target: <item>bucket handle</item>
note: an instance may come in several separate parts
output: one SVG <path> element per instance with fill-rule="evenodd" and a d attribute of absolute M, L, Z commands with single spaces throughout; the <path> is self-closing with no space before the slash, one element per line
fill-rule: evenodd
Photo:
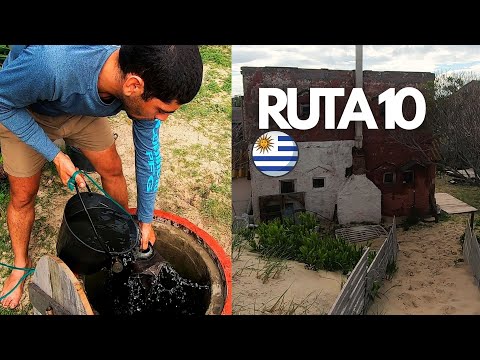
<path fill-rule="evenodd" d="M 74 185 L 78 196 L 81 202 L 85 212 L 86 213 L 89 220 L 91 226 L 94 232 L 95 238 L 109 258 L 112 259 L 112 256 L 108 248 L 101 238 L 97 232 L 89 213 L 86 207 L 82 198 L 77 184 L 75 182 Z M 90 194 L 91 192 L 89 188 L 87 184 L 87 188 L 89 192 Z"/>
<path fill-rule="evenodd" d="M 80 170 L 76 170 L 78 171 L 75 171 L 67 182 L 69 189 L 73 191 L 76 186 L 76 182 L 75 179 L 76 175 L 81 174 L 85 175 L 106 197 L 112 201 L 121 209 L 133 220 L 133 218 L 129 212 L 122 206 L 109 195 L 97 182 L 84 171 Z M 91 192 L 89 187 L 87 183 L 85 182 L 87 188 L 89 192 Z"/>

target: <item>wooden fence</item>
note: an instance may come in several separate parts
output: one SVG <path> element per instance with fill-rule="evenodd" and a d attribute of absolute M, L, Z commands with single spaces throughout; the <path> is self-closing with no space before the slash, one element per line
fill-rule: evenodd
<path fill-rule="evenodd" d="M 470 221 L 468 221 L 467 226 L 465 232 L 465 237 L 463 245 L 463 256 L 465 260 L 470 266 L 472 270 L 476 285 L 480 287 L 480 246 L 478 242 L 477 238 L 472 228 Z"/>
<path fill-rule="evenodd" d="M 352 272 L 337 298 L 328 315 L 346 315 L 359 314 L 363 312 L 366 295 L 365 293 L 366 287 L 365 288 L 367 273 L 367 265 L 369 248 L 366 248 L 362 256 Z"/>
<path fill-rule="evenodd" d="M 365 310 L 365 312 L 374 300 L 381 284 L 386 277 L 393 274 L 396 264 L 398 249 L 398 244 L 396 236 L 396 223 L 394 218 L 390 231 L 386 239 L 378 251 L 374 259 L 370 265 L 367 274 L 366 290 L 367 296 Z"/>
<path fill-rule="evenodd" d="M 354 315 L 365 314 L 375 298 L 376 293 L 389 272 L 393 270 L 396 262 L 398 251 L 398 244 L 396 236 L 396 222 L 394 217 L 391 229 L 387 237 L 369 267 L 368 264 L 368 258 L 369 248 L 367 248 L 352 272 L 337 298 L 329 313 L 331 315 Z"/>

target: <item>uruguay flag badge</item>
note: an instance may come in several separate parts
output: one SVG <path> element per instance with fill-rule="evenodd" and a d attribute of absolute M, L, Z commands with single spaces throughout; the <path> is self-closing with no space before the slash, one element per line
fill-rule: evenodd
<path fill-rule="evenodd" d="M 296 142 L 289 135 L 279 131 L 272 131 L 264 134 L 257 139 L 253 147 L 252 155 L 252 159 L 257 169 L 267 176 L 276 177 L 285 175 L 292 171 L 298 160 L 298 148 Z"/>

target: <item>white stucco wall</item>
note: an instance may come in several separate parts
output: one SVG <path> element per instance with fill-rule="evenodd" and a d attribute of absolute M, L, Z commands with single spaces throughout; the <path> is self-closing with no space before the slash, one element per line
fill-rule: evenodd
<path fill-rule="evenodd" d="M 251 181 L 244 177 L 242 178 L 236 178 L 232 179 L 232 196 L 233 216 L 240 216 L 244 213 L 248 213 L 248 206 L 251 200 Z"/>
<path fill-rule="evenodd" d="M 295 180 L 295 192 L 305 192 L 305 209 L 316 212 L 325 217 L 332 219 L 333 217 L 338 191 L 342 188 L 345 181 L 345 170 L 352 165 L 352 148 L 354 144 L 354 140 L 346 140 L 344 141 L 304 142 L 297 142 L 299 150 L 299 159 L 295 167 L 289 174 L 279 177 L 269 177 L 258 171 L 252 161 L 250 161 L 251 181 L 253 208 L 254 218 L 257 223 L 259 220 L 259 196 L 273 195 L 280 194 L 280 180 Z M 321 188 L 313 188 L 313 178 L 318 178 L 325 177 L 325 187 Z M 249 155 L 251 158 L 252 145 L 249 145 Z"/>
<path fill-rule="evenodd" d="M 365 175 L 351 175 L 346 181 L 338 193 L 337 206 L 338 219 L 340 224 L 346 224 L 354 222 L 367 222 L 380 223 L 381 219 L 381 191 Z"/>

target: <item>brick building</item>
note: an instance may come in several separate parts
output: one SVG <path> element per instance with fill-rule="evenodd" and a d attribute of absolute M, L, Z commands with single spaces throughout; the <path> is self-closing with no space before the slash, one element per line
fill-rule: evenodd
<path fill-rule="evenodd" d="M 407 135 L 422 147 L 423 151 L 413 150 L 408 145 L 404 130 L 382 130 L 384 123 L 384 104 L 378 105 L 378 95 L 391 87 L 397 91 L 405 87 L 416 87 L 427 97 L 426 89 L 429 82 L 434 82 L 434 74 L 423 72 L 385 72 L 363 71 L 363 90 L 379 128 L 375 130 L 367 129 L 363 121 L 360 132 L 352 122 L 347 130 L 326 130 L 324 123 L 324 97 L 320 98 L 320 120 L 314 128 L 306 131 L 293 129 L 282 131 L 288 134 L 298 143 L 300 157 L 296 167 L 290 174 L 276 178 L 270 178 L 260 173 L 251 162 L 250 167 L 253 212 L 256 220 L 265 219 L 262 215 L 261 202 L 263 207 L 281 206 L 276 210 L 282 212 L 286 201 L 293 201 L 293 207 L 304 207 L 332 220 L 336 215 L 341 223 L 362 221 L 379 222 L 381 216 L 408 216 L 415 208 L 421 216 L 429 216 L 434 213 L 435 165 L 430 161 L 431 141 L 428 131 L 421 128 L 409 131 Z M 355 85 L 355 71 L 274 67 L 242 67 L 244 93 L 242 121 L 244 145 L 251 147 L 258 137 L 267 131 L 258 129 L 258 98 L 259 88 L 275 87 L 285 91 L 289 88 L 297 88 L 298 100 L 297 111 L 300 118 L 309 116 L 310 101 L 309 88 L 345 88 L 345 96 L 335 98 L 335 123 L 338 124 L 350 94 Z M 415 107 L 408 97 L 404 103 L 405 119 L 411 119 Z M 280 130 L 272 120 L 269 131 Z M 281 113 L 287 119 L 287 109 Z M 296 199 L 293 193 L 299 193 Z"/>

